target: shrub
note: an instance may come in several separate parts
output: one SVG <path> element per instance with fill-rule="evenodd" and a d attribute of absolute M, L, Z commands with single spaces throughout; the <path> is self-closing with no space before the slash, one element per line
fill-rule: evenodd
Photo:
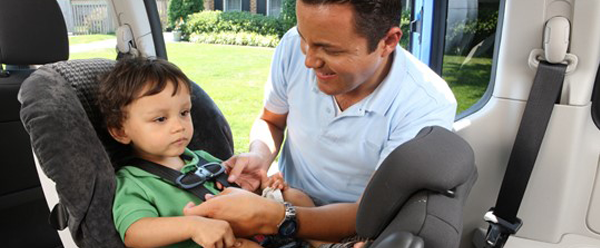
<path fill-rule="evenodd" d="M 170 0 L 168 7 L 168 23 L 169 29 L 175 28 L 176 22 L 183 18 L 183 21 L 187 21 L 188 15 L 199 12 L 203 10 L 203 0 Z"/>
<path fill-rule="evenodd" d="M 266 47 L 275 47 L 279 42 L 279 37 L 272 35 L 261 35 L 256 33 L 250 32 L 233 32 L 230 31 L 226 32 L 197 33 L 195 33 L 190 36 L 190 42 L 201 43 L 215 44 L 234 45 L 255 46 Z"/>
<path fill-rule="evenodd" d="M 296 7 L 296 0 L 283 0 L 282 13 L 281 11 L 280 18 L 284 30 L 284 32 L 297 25 L 297 21 L 295 5 Z"/>
<path fill-rule="evenodd" d="M 190 15 L 186 23 L 186 27 L 183 33 L 190 34 L 208 33 L 231 32 L 243 32 L 256 33 L 260 35 L 274 35 L 281 38 L 287 30 L 282 24 L 280 19 L 272 17 L 254 14 L 247 12 L 232 12 L 210 11 L 203 11 L 201 12 Z"/>

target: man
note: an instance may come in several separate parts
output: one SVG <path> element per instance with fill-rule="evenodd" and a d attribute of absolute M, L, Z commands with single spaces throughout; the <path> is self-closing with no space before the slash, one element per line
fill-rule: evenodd
<path fill-rule="evenodd" d="M 335 241 L 354 234 L 356 213 L 359 199 L 371 176 L 384 159 L 398 146 L 414 137 L 423 127 L 436 125 L 451 128 L 456 110 L 456 102 L 446 83 L 428 68 L 398 46 L 402 33 L 399 27 L 401 8 L 399 0 L 298 0 L 296 8 L 298 25 L 284 36 L 274 55 L 269 79 L 266 87 L 264 108 L 252 128 L 250 151 L 230 158 L 225 164 L 231 168 L 229 180 L 236 182 L 246 189 L 256 189 L 261 176 L 269 167 L 280 150 L 286 128 L 287 134 L 279 162 L 279 167 L 290 186 L 304 191 L 313 198 L 318 207 L 312 208 L 297 207 L 295 216 L 290 216 L 290 208 L 235 189 L 227 189 L 220 195 L 196 207 L 186 209 L 185 214 L 195 214 L 228 220 L 237 234 L 269 234 L 288 231 L 297 237 Z M 296 222 L 289 231 L 288 222 Z"/>

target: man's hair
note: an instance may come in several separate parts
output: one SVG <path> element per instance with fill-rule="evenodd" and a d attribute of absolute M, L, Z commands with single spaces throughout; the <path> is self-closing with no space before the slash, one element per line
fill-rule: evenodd
<path fill-rule="evenodd" d="M 309 5 L 332 4 L 350 4 L 354 9 L 354 25 L 357 32 L 367 39 L 368 44 L 367 45 L 369 52 L 373 52 L 377 47 L 378 43 L 392 27 L 400 25 L 401 17 L 401 0 L 298 0 Z"/>
<path fill-rule="evenodd" d="M 135 58 L 123 58 L 115 65 L 114 69 L 103 76 L 100 80 L 98 96 L 98 105 L 104 117 L 105 123 L 108 128 L 121 128 L 123 123 L 127 119 L 125 108 L 135 100 L 145 96 L 149 96 L 157 94 L 163 91 L 170 82 L 174 87 L 173 96 L 177 93 L 181 84 L 191 93 L 190 81 L 184 73 L 175 65 L 165 60 L 159 59 Z"/>

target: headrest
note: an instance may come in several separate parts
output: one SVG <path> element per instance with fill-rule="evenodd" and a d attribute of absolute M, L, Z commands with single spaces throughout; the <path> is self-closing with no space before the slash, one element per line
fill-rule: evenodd
<path fill-rule="evenodd" d="M 57 1 L 47 0 L 0 0 L 0 64 L 21 65 L 32 65 L 49 63 L 68 59 L 69 53 L 68 37 L 64 19 Z"/>
<path fill-rule="evenodd" d="M 382 163 L 373 176 L 366 188 L 360 203 L 357 215 L 357 232 L 361 237 L 376 238 L 397 214 L 408 199 L 417 192 L 424 190 L 447 195 L 451 198 L 457 187 L 467 182 L 476 169 L 474 162 L 474 152 L 468 143 L 456 134 L 444 128 L 435 126 L 423 128 L 416 137 L 397 147 Z"/>

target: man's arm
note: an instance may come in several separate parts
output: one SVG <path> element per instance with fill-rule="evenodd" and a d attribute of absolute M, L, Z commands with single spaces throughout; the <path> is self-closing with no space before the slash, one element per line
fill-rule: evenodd
<path fill-rule="evenodd" d="M 278 230 L 277 225 L 283 221 L 285 209 L 283 204 L 262 197 L 247 191 L 231 187 L 225 189 L 220 195 L 210 198 L 200 205 L 184 209 L 184 214 L 190 216 L 196 215 L 228 221 L 236 234 L 243 237 L 259 234 L 275 234 Z M 358 207 L 358 203 L 342 203 L 316 207 L 297 207 L 297 217 L 299 229 L 297 237 L 334 241 L 338 241 L 355 233 L 356 214 Z"/>
<path fill-rule="evenodd" d="M 342 239 L 354 235 L 356 232 L 356 216 L 359 203 L 336 203 L 338 204 L 333 204 L 316 207 L 296 207 L 299 231 L 297 236 L 301 238 L 312 239 L 316 239 L 326 241 L 338 242 Z"/>

